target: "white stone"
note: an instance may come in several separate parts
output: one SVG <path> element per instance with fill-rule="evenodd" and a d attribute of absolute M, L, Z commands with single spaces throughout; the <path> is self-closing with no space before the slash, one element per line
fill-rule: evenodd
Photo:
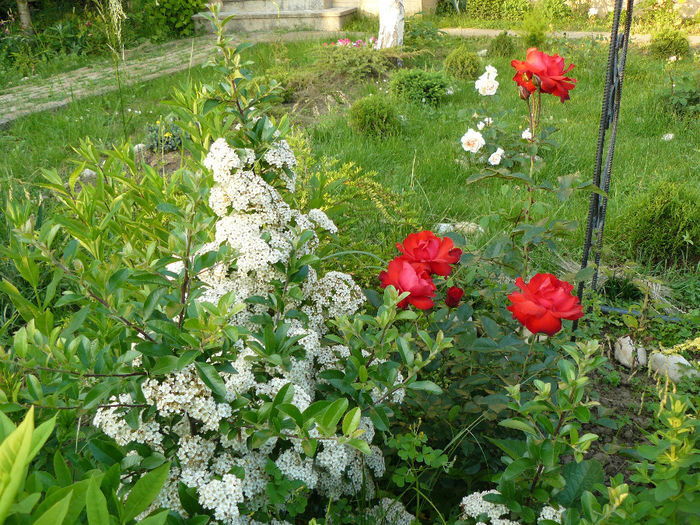
<path fill-rule="evenodd" d="M 668 376 L 672 381 L 677 382 L 684 377 L 688 376 L 691 377 L 700 375 L 683 356 L 676 354 L 666 355 L 658 352 L 652 354 L 649 361 L 649 365 L 652 370 L 660 374 L 664 375 L 668 372 Z"/>
<path fill-rule="evenodd" d="M 140 143 L 133 146 L 133 150 L 135 155 L 138 155 L 145 152 L 147 149 L 147 145 L 142 143 Z"/>
<path fill-rule="evenodd" d="M 645 365 L 647 360 L 647 355 L 646 351 L 642 345 L 636 345 L 629 335 L 616 340 L 614 347 L 614 354 L 617 361 L 628 368 L 633 368 L 639 365 Z"/>
<path fill-rule="evenodd" d="M 478 224 L 471 222 L 459 222 L 455 223 L 439 223 L 435 225 L 435 233 L 438 235 L 444 235 L 451 232 L 455 232 L 467 236 L 482 233 L 484 232 L 483 228 Z"/>

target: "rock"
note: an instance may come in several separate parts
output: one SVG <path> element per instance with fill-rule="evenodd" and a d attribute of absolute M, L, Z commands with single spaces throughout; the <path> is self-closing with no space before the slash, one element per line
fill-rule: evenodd
<path fill-rule="evenodd" d="M 637 361 L 640 366 L 645 366 L 647 363 L 647 352 L 643 345 L 642 347 L 641 345 L 637 347 Z"/>
<path fill-rule="evenodd" d="M 667 374 L 672 381 L 677 382 L 684 377 L 692 377 L 700 375 L 683 356 L 675 354 L 668 355 L 657 352 L 652 354 L 649 360 L 649 365 L 652 370 L 663 375 Z"/>
<path fill-rule="evenodd" d="M 138 155 L 144 153 L 148 148 L 146 144 L 140 143 L 133 146 L 133 150 L 135 155 Z"/>
<path fill-rule="evenodd" d="M 645 365 L 647 361 L 647 353 L 645 349 L 642 345 L 637 346 L 629 336 L 625 336 L 616 341 L 614 347 L 614 355 L 616 360 L 621 364 L 628 368 L 634 368 L 639 365 Z"/>
<path fill-rule="evenodd" d="M 466 236 L 470 236 L 475 234 L 484 232 L 483 228 L 477 224 L 472 222 L 458 222 L 456 223 L 438 223 L 435 227 L 435 233 L 439 235 L 445 235 L 446 233 L 455 232 Z"/>

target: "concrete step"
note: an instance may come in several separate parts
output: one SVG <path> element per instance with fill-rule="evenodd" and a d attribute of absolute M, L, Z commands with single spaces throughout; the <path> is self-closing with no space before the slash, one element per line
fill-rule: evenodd
<path fill-rule="evenodd" d="M 344 24 L 352 18 L 357 11 L 357 7 L 333 7 L 324 9 L 292 10 L 282 10 L 274 12 L 261 11 L 245 12 L 235 10 L 221 11 L 219 15 L 220 19 L 235 15 L 233 19 L 226 25 L 226 32 L 248 32 L 277 29 L 282 28 L 287 29 L 300 28 L 329 31 L 340 31 Z M 205 31 L 212 32 L 214 27 L 204 18 L 203 13 L 199 13 L 192 16 L 197 28 Z"/>
<path fill-rule="evenodd" d="M 225 0 L 220 11 L 239 13 L 253 12 L 257 13 L 262 12 L 277 13 L 281 11 L 315 10 L 333 7 L 331 0 Z"/>

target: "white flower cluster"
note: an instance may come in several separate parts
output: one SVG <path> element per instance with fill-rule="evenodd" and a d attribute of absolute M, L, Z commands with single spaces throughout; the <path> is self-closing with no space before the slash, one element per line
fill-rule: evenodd
<path fill-rule="evenodd" d="M 371 455 L 363 456 L 358 450 L 331 439 L 320 439 L 315 458 L 305 456 L 300 438 L 271 439 L 252 451 L 246 442 L 254 430 L 221 433 L 232 414 L 231 403 L 245 396 L 249 407 L 256 408 L 272 400 L 286 384 L 294 390 L 290 401 L 301 413 L 316 399 L 318 386 L 324 382 L 318 375 L 329 368 L 344 369 L 351 350 L 342 345 L 325 346 L 320 342 L 327 333 L 329 318 L 354 315 L 364 303 L 364 294 L 349 274 L 333 271 L 319 277 L 311 267 L 298 296 L 285 298 L 286 308 L 299 310 L 308 317 L 308 323 L 297 319 L 289 321 L 288 337 L 301 337 L 297 344 L 305 351 L 303 357 L 292 357 L 290 367 L 276 366 L 260 359 L 247 339 L 239 339 L 233 347 L 237 357 L 230 363 L 235 371 L 219 371 L 225 387 L 224 399 L 217 398 L 201 378 L 194 363 L 176 372 L 144 381 L 141 388 L 147 403 L 156 407 L 157 417 L 134 430 L 125 422 L 123 411 L 116 408 L 99 409 L 93 423 L 123 445 L 142 443 L 163 453 L 164 436 L 175 443 L 176 459 L 166 484 L 148 512 L 162 506 L 186 516 L 178 497 L 178 482 L 197 490 L 199 502 L 221 523 L 233 525 L 257 525 L 249 516 L 240 514 L 239 504 L 243 502 L 249 511 L 266 510 L 283 511 L 283 504 L 271 509 L 266 490 L 271 478 L 265 467 L 271 460 L 286 477 L 303 482 L 307 488 L 328 496 L 355 495 L 364 490 L 369 499 L 376 493 L 372 479 L 386 473 L 382 451 L 372 443 L 376 431 L 370 418 L 363 417 L 358 428 L 364 431 L 359 437 L 370 445 Z M 285 277 L 272 265 L 289 262 L 294 244 L 303 230 L 315 232 L 296 255 L 312 253 L 318 244 L 317 229 L 337 233 L 336 225 L 319 209 L 305 215 L 287 205 L 280 192 L 251 169 L 257 164 L 252 150 L 233 150 L 223 138 L 213 142 L 204 164 L 214 174 L 209 203 L 216 216 L 214 241 L 199 249 L 200 253 L 217 250 L 223 245 L 229 246 L 233 259 L 218 263 L 197 275 L 205 286 L 198 300 L 216 304 L 223 295 L 231 292 L 239 304 L 252 296 L 267 296 L 274 291 L 274 281 Z M 297 164 L 287 142 L 278 140 L 262 159 L 270 165 L 290 170 Z M 233 318 L 232 324 L 256 330 L 250 318 L 265 311 L 265 305 L 249 305 Z M 382 512 L 393 517 L 389 523 L 409 524 L 412 518 L 402 507 L 383 502 Z M 168 270 L 178 274 L 185 268 L 181 260 L 168 265 Z M 405 391 L 399 388 L 391 398 L 401 403 Z M 375 400 L 386 395 L 386 390 L 375 389 L 371 394 Z M 115 404 L 133 403 L 130 395 L 124 395 Z M 321 438 L 317 428 L 309 431 L 312 438 Z M 399 384 L 405 379 L 398 373 L 394 383 Z M 245 472 L 242 478 L 236 477 L 241 468 Z"/>
<path fill-rule="evenodd" d="M 461 139 L 462 146 L 464 150 L 473 154 L 477 153 L 485 144 L 485 141 L 481 133 L 471 128 L 466 132 Z"/>
<path fill-rule="evenodd" d="M 490 491 L 475 492 L 463 498 L 460 506 L 462 510 L 463 519 L 472 518 L 477 518 L 483 514 L 487 515 L 493 525 L 497 522 L 493 520 L 499 520 L 503 515 L 508 513 L 509 511 L 506 505 L 489 502 L 483 499 L 483 496 L 490 494 L 498 494 L 497 490 L 488 490 Z"/>
<path fill-rule="evenodd" d="M 475 82 L 475 88 L 481 96 L 494 96 L 497 92 L 499 83 L 496 79 L 498 75 L 497 69 L 490 65 L 486 65 L 485 71 Z"/>
<path fill-rule="evenodd" d="M 373 520 L 372 523 L 392 525 L 409 525 L 415 520 L 415 516 L 407 512 L 401 502 L 385 497 L 375 506 L 367 511 L 367 517 Z"/>
<path fill-rule="evenodd" d="M 113 396 L 110 399 L 107 407 L 98 409 L 93 419 L 93 425 L 102 429 L 104 433 L 113 438 L 120 446 L 124 446 L 130 443 L 139 443 L 148 445 L 158 450 L 161 450 L 160 446 L 163 439 L 163 435 L 160 430 L 160 426 L 156 421 L 140 422 L 138 429 L 134 430 L 123 418 L 119 411 L 120 405 L 128 405 L 134 403 L 131 394 L 121 394 L 118 398 Z"/>
<path fill-rule="evenodd" d="M 530 132 L 530 128 L 527 128 L 522 132 L 521 137 L 522 139 L 527 140 L 529 141 L 533 139 L 533 136 L 531 130 Z"/>
<path fill-rule="evenodd" d="M 561 523 L 563 513 L 566 512 L 564 508 L 560 506 L 556 509 L 550 506 L 545 506 L 541 511 L 540 515 L 538 519 L 538 524 L 540 521 L 549 520 L 554 521 L 558 523 Z"/>
<path fill-rule="evenodd" d="M 505 505 L 486 501 L 482 498 L 488 494 L 498 494 L 498 490 L 487 490 L 489 491 L 476 492 L 464 497 L 460 505 L 462 512 L 461 518 L 464 519 L 472 518 L 476 519 L 484 515 L 488 518 L 488 522 L 492 525 L 519 525 L 521 523 L 502 517 L 510 512 Z M 550 506 L 544 506 L 538 519 L 538 523 L 545 520 L 552 520 L 561 523 L 561 519 L 565 509 L 560 506 L 556 509 Z M 480 521 L 476 525 L 485 523 Z"/>
<path fill-rule="evenodd" d="M 286 140 L 282 139 L 272 144 L 270 148 L 263 157 L 264 161 L 273 166 L 279 169 L 286 168 L 291 171 L 296 167 L 297 163 L 296 158 L 294 154 Z M 282 170 L 279 175 L 285 180 L 288 191 L 295 192 L 295 177 L 288 174 Z"/>

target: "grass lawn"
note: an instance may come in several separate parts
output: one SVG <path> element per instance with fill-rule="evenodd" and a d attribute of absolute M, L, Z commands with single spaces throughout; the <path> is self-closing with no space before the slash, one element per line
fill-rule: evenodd
<path fill-rule="evenodd" d="M 325 157 L 354 163 L 365 171 L 376 172 L 376 180 L 397 195 L 395 204 L 411 216 L 413 220 L 389 224 L 378 213 L 354 222 L 349 236 L 370 251 L 390 256 L 397 238 L 415 227 L 432 228 L 437 222 L 480 221 L 499 213 L 508 215 L 517 209 L 518 190 L 495 180 L 466 185 L 467 178 L 475 171 L 464 166 L 467 155 L 458 141 L 467 128 L 476 126 L 472 115 L 483 101 L 470 82 L 453 81 L 454 94 L 438 107 L 396 102 L 404 123 L 400 134 L 380 140 L 366 137 L 349 127 L 346 114 L 349 101 L 369 93 L 379 94 L 388 85 L 384 79 L 361 81 L 338 77 L 333 82 L 325 78 L 317 81 L 312 97 L 330 97 L 335 103 L 312 115 L 288 104 L 297 134 L 304 134 L 316 159 Z M 607 262 L 620 261 L 632 252 L 618 233 L 621 222 L 635 219 L 628 216 L 628 201 L 656 179 L 700 182 L 700 131 L 696 122 L 677 118 L 658 103 L 658 93 L 669 84 L 662 62 L 648 57 L 641 49 L 633 48 L 628 60 L 608 212 Z M 15 193 L 23 189 L 34 199 L 38 198 L 37 182 L 42 168 L 57 167 L 66 172 L 71 168 L 72 146 L 86 136 L 97 142 L 109 143 L 123 139 L 119 93 L 85 99 L 59 111 L 32 115 L 18 120 L 0 132 L 0 182 Z M 584 180 L 592 177 L 607 48 L 601 45 L 560 41 L 549 44 L 547 51 L 559 53 L 576 66 L 571 74 L 579 80 L 570 100 L 563 105 L 554 97 L 547 98 L 542 121 L 559 128 L 554 137 L 560 146 L 546 155 L 546 163 L 539 177 L 552 181 L 567 174 L 578 173 Z M 146 126 L 169 111 L 164 103 L 173 87 L 189 80 L 205 80 L 208 71 L 198 68 L 127 88 L 122 96 L 128 119 L 127 132 L 135 143 L 143 140 Z M 295 71 L 303 75 L 319 76 L 313 64 L 323 44 L 318 41 L 258 44 L 247 52 L 258 68 L 272 76 L 281 71 Z M 500 86 L 497 100 L 488 101 L 493 112 L 504 110 L 497 123 L 507 127 L 522 129 L 527 128 L 525 103 L 520 100 L 511 75 L 510 58 L 484 58 L 483 65 L 491 63 L 498 69 Z M 579 220 L 579 225 L 565 246 L 566 256 L 579 259 L 588 205 L 588 194 L 580 193 L 562 205 L 554 196 L 539 201 L 534 216 Z M 406 65 L 440 70 L 443 57 L 454 47 L 464 42 L 476 51 L 487 47 L 488 40 L 450 38 L 428 45 L 427 52 L 406 60 Z M 505 225 L 494 220 L 485 223 L 486 234 L 474 242 L 483 245 Z M 687 60 L 678 69 L 690 71 L 694 65 Z M 545 260 L 540 265 L 556 267 L 556 261 Z M 662 141 L 662 136 L 671 132 L 674 140 Z"/>

